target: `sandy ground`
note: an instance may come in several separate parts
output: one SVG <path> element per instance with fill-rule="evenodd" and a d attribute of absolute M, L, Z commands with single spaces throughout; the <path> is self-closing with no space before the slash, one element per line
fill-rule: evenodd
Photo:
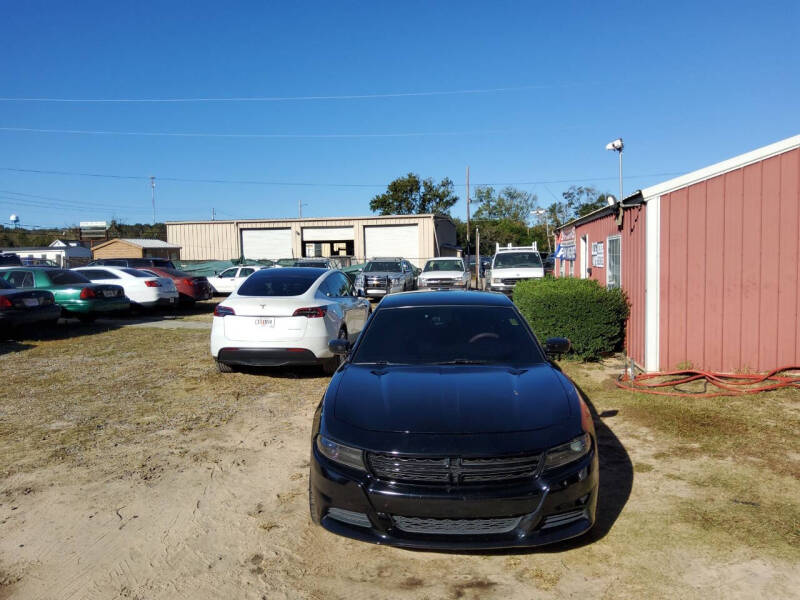
<path fill-rule="evenodd" d="M 799 597 L 798 556 L 778 555 L 740 543 L 721 548 L 703 540 L 703 531 L 681 516 L 681 501 L 701 493 L 687 475 L 702 471 L 703 459 L 684 460 L 676 456 L 654 459 L 667 447 L 650 431 L 615 414 L 598 419 L 602 457 L 601 521 L 593 534 L 583 540 L 523 553 L 454 554 L 408 551 L 360 543 L 335 536 L 310 523 L 307 506 L 309 435 L 312 414 L 328 380 L 315 372 L 235 374 L 228 377 L 216 374 L 206 353 L 207 332 L 157 331 L 160 340 L 179 340 L 193 366 L 186 380 L 202 378 L 204 397 L 241 387 L 243 394 L 233 416 L 210 427 L 182 427 L 168 421 L 129 437 L 118 447 L 99 438 L 82 446 L 80 459 L 45 460 L 29 468 L 9 469 L 0 483 L 0 599 L 65 599 L 360 598 L 710 598 Z M 75 421 L 69 409 L 61 416 L 50 414 L 37 431 L 66 429 Z M 6 390 L 0 406 L 0 424 L 13 422 L 15 397 Z M 25 351 L 0 355 L 2 369 L 25 369 Z M 81 354 L 75 339 L 52 341 L 59 352 Z M 95 337 L 142 334 L 99 331 Z M 134 369 L 151 369 L 154 365 L 133 365 Z M 190 393 L 184 410 L 192 411 Z"/>

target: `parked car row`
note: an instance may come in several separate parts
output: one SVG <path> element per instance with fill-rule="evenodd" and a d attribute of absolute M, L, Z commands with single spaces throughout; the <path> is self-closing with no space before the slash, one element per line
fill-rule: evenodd
<path fill-rule="evenodd" d="M 128 311 L 132 308 L 147 308 L 192 303 L 210 298 L 213 291 L 204 277 L 195 277 L 168 267 L 149 267 L 141 269 L 124 266 L 107 266 L 96 263 L 92 266 L 70 269 L 21 265 L 0 267 L 0 280 L 2 287 L 0 298 L 0 321 L 4 330 L 37 322 L 54 323 L 61 317 L 73 317 L 85 322 L 90 322 L 103 315 Z"/>

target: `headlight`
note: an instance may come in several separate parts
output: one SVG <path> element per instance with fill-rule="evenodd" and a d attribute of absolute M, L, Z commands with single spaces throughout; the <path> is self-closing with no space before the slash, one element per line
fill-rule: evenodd
<path fill-rule="evenodd" d="M 363 451 L 330 440 L 319 434 L 316 441 L 316 446 L 320 453 L 330 460 L 339 464 L 362 471 L 366 471 L 363 458 Z"/>
<path fill-rule="evenodd" d="M 586 455 L 591 450 L 591 437 L 587 432 L 565 444 L 560 445 L 548 450 L 546 454 L 544 471 L 549 470 L 566 465 L 579 459 Z"/>
<path fill-rule="evenodd" d="M 492 283 L 497 284 L 501 284 L 502 282 L 502 280 L 498 278 L 494 278 L 493 280 L 492 278 Z"/>

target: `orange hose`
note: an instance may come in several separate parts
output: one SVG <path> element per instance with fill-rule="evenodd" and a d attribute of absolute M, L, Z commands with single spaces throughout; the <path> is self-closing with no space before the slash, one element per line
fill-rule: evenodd
<path fill-rule="evenodd" d="M 787 366 L 762 374 L 726 374 L 695 370 L 686 370 L 641 374 L 630 378 L 626 375 L 619 377 L 616 382 L 617 387 L 626 390 L 665 396 L 705 398 L 751 394 L 791 387 L 800 387 L 800 375 L 779 375 L 787 371 L 800 371 L 800 366 Z M 662 390 L 657 388 L 668 388 L 699 380 L 704 380 L 722 391 L 708 393 L 696 393 Z M 657 379 L 670 378 L 665 380 L 651 381 Z M 744 388 L 743 386 L 758 386 Z"/>

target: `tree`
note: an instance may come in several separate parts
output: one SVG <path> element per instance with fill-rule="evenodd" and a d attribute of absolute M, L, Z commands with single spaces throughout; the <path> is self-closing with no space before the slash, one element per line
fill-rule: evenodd
<path fill-rule="evenodd" d="M 608 194 L 598 192 L 595 188 L 588 186 L 580 186 L 572 185 L 562 195 L 564 202 L 553 202 L 546 210 L 546 216 L 549 222 L 555 227 L 559 227 L 572 220 L 586 215 L 607 205 Z"/>
<path fill-rule="evenodd" d="M 431 178 L 421 179 L 417 174 L 409 173 L 405 176 L 395 179 L 388 185 L 385 193 L 375 196 L 370 202 L 370 209 L 383 215 L 392 214 L 439 214 L 448 215 L 451 208 L 459 200 L 453 190 L 453 182 L 448 178 L 442 179 L 438 184 Z"/>
<path fill-rule="evenodd" d="M 538 202 L 534 194 L 512 187 L 506 187 L 496 194 L 494 188 L 487 186 L 477 186 L 474 192 L 475 202 L 480 205 L 474 215 L 474 219 L 505 219 L 519 223 L 526 224 L 532 211 Z"/>

